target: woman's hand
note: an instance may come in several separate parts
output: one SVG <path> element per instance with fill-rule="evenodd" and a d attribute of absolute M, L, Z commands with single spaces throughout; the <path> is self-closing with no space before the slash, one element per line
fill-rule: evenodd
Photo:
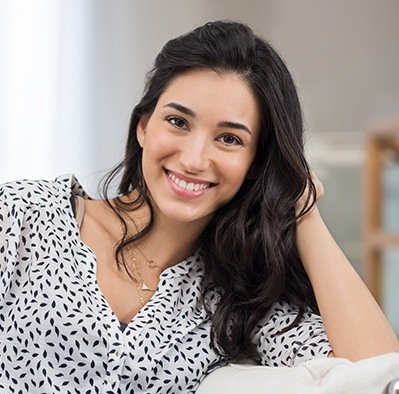
<path fill-rule="evenodd" d="M 312 192 L 313 186 L 314 188 L 316 197 L 314 203 L 312 207 L 304 216 L 310 213 L 314 208 L 316 203 L 324 194 L 324 187 L 321 181 L 318 177 L 314 171 L 311 171 L 311 182 L 312 183 L 308 182 L 307 186 L 302 194 L 298 200 L 296 204 L 296 213 L 298 218 L 302 212 L 304 212 L 311 206 L 313 202 Z"/>

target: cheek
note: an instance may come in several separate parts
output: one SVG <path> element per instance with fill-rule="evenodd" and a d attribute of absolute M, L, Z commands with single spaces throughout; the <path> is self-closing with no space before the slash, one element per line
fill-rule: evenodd
<path fill-rule="evenodd" d="M 146 156 L 148 160 L 160 160 L 165 157 L 171 154 L 175 151 L 176 143 L 172 139 L 167 137 L 161 133 L 157 134 L 159 135 L 154 134 L 149 139 L 147 136 L 146 144 L 143 152 L 145 156 Z"/>
<path fill-rule="evenodd" d="M 230 183 L 238 184 L 237 185 L 239 188 L 247 176 L 252 160 L 245 158 L 245 160 L 240 159 L 234 160 L 226 160 L 224 166 L 224 174 L 228 179 Z"/>

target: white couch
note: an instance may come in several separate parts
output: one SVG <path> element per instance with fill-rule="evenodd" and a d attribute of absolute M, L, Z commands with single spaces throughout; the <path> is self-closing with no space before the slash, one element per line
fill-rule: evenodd
<path fill-rule="evenodd" d="M 196 394 L 289 394 L 293 393 L 302 394 L 338 394 L 342 393 L 353 394 L 385 394 L 389 382 L 399 377 L 399 353 L 388 354 L 356 362 L 351 362 L 345 359 L 335 358 L 317 359 L 303 363 L 294 368 L 282 367 L 277 368 L 242 364 L 232 364 L 218 369 L 207 376 L 201 384 Z"/>

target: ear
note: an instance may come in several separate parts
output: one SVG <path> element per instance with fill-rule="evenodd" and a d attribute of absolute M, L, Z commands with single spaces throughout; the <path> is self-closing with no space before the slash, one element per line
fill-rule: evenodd
<path fill-rule="evenodd" d="M 137 139 L 141 147 L 143 148 L 145 140 L 146 134 L 146 130 L 149 119 L 149 116 L 147 115 L 142 115 L 137 124 L 136 129 L 136 133 Z"/>

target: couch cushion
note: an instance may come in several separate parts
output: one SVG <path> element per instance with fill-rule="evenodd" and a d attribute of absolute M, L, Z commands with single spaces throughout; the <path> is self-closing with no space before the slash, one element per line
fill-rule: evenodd
<path fill-rule="evenodd" d="M 291 368 L 285 367 L 269 367 L 244 364 L 232 364 L 220 368 L 208 375 L 197 390 L 197 394 L 259 394 L 265 394 L 269 393 L 278 394 L 296 393 L 301 394 L 336 394 L 340 393 L 357 394 L 382 394 L 390 381 L 399 377 L 399 353 L 388 354 L 355 362 L 351 362 L 345 359 L 337 358 L 317 359 L 305 362 L 296 367 Z"/>

